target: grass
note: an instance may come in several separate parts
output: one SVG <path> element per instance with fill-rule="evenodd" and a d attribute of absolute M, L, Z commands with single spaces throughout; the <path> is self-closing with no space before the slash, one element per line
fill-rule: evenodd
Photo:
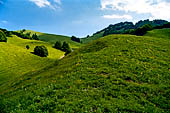
<path fill-rule="evenodd" d="M 99 33 L 98 33 L 91 36 L 87 38 L 83 38 L 80 40 L 84 43 L 88 43 L 98 39 L 102 37 L 103 37 L 104 31 Z"/>
<path fill-rule="evenodd" d="M 45 33 L 42 33 L 30 30 L 26 30 L 24 33 L 32 32 L 31 33 L 31 35 L 35 33 L 37 34 L 39 39 L 42 41 L 47 42 L 54 45 L 56 41 L 64 42 L 64 41 L 68 43 L 69 43 L 70 47 L 73 49 L 78 49 L 82 44 L 76 42 L 71 40 L 71 38 L 67 36 L 58 35 Z"/>
<path fill-rule="evenodd" d="M 8 42 L 6 43 L 0 43 L 0 80 L 0 84 L 4 84 L 3 83 L 13 79 L 17 77 L 19 77 L 27 73 L 31 72 L 35 72 L 44 68 L 47 66 L 52 64 L 56 62 L 56 60 L 57 60 L 64 55 L 64 52 L 62 52 L 53 48 L 52 49 L 52 45 L 41 41 L 28 40 L 19 38 L 17 36 L 13 36 L 8 38 Z M 36 45 L 44 45 L 48 48 L 49 54 L 50 55 L 46 58 L 42 58 L 33 54 L 32 53 Z M 28 50 L 26 49 L 26 45 L 30 45 L 30 49 Z"/>
<path fill-rule="evenodd" d="M 156 29 L 148 32 L 145 36 L 149 36 L 159 38 L 170 39 L 170 29 L 166 28 L 168 29 Z"/>
<path fill-rule="evenodd" d="M 146 36 L 138 37 L 140 36 L 124 35 L 111 35 L 101 38 L 86 45 L 68 55 L 55 64 L 52 65 L 34 73 L 29 73 L 23 76 L 8 82 L 7 85 L 0 89 L 0 107 L 2 112 L 36 112 L 99 112 L 140 112 L 153 112 L 158 113 L 169 112 L 170 108 L 170 102 L 169 98 L 170 88 L 170 48 L 169 50 L 170 40 L 166 39 Z"/>

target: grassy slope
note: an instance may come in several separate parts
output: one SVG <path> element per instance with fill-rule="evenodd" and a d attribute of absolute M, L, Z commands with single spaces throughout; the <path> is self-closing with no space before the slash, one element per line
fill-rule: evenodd
<path fill-rule="evenodd" d="M 91 36 L 88 38 L 83 38 L 80 40 L 84 43 L 88 43 L 94 40 L 96 40 L 104 36 L 103 35 L 104 32 L 101 32 L 96 34 L 92 36 Z"/>
<path fill-rule="evenodd" d="M 145 36 L 141 37 L 126 35 L 110 35 L 91 43 L 75 51 L 63 59 L 57 64 L 51 67 L 42 70 L 35 73 L 26 75 L 15 81 L 10 81 L 9 83 L 2 92 L 7 92 L 2 94 L 1 107 L 6 109 L 3 111 L 26 112 L 72 112 L 143 112 L 168 112 L 170 109 L 169 105 L 170 103 L 169 97 L 170 89 L 170 48 L 169 50 L 170 40 L 166 39 L 150 37 Z"/>
<path fill-rule="evenodd" d="M 0 85 L 1 85 L 9 80 L 19 77 L 29 72 L 34 72 L 42 69 L 49 65 L 53 64 L 58 59 L 65 54 L 62 52 L 53 48 L 52 49 L 52 45 L 41 41 L 28 40 L 19 38 L 17 36 L 13 36 L 8 38 L 8 42 L 6 43 L 0 43 L 0 81 Z M 46 58 L 42 58 L 31 53 L 32 52 L 33 52 L 34 47 L 38 45 L 44 45 L 48 48 L 49 54 L 50 55 Z M 30 46 L 30 49 L 28 50 L 25 48 L 27 44 L 28 45 Z"/>
<path fill-rule="evenodd" d="M 71 38 L 67 36 L 57 35 L 45 33 L 42 33 L 30 30 L 26 30 L 24 33 L 32 32 L 31 33 L 31 35 L 35 33 L 39 36 L 38 38 L 42 41 L 44 41 L 50 43 L 54 45 L 56 41 L 59 41 L 64 42 L 64 41 L 68 42 L 72 49 L 76 49 L 80 47 L 82 44 L 76 42 L 71 40 Z"/>
<path fill-rule="evenodd" d="M 151 31 L 150 31 L 144 36 L 149 36 L 159 38 L 170 39 L 170 29 L 156 29 Z"/>

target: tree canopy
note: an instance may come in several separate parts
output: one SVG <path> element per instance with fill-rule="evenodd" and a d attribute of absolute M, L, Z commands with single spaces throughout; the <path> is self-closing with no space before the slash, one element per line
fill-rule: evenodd
<path fill-rule="evenodd" d="M 4 32 L 0 30 L 0 42 L 7 42 L 7 40 L 6 36 Z"/>

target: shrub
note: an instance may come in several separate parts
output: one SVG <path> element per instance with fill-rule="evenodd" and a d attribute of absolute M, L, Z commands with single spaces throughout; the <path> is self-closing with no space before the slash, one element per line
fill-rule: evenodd
<path fill-rule="evenodd" d="M 54 48 L 61 50 L 62 50 L 62 45 L 60 41 L 57 41 L 54 46 Z"/>
<path fill-rule="evenodd" d="M 36 46 L 34 49 L 34 54 L 42 57 L 47 57 L 48 55 L 48 51 L 46 47 L 44 46 Z"/>
<path fill-rule="evenodd" d="M 37 40 L 39 40 L 38 36 L 36 34 L 36 33 L 32 35 L 32 39 Z"/>
<path fill-rule="evenodd" d="M 65 53 L 66 51 L 65 55 L 69 54 L 71 51 L 71 49 L 68 43 L 67 42 L 63 42 L 62 49 Z"/>
<path fill-rule="evenodd" d="M 29 49 L 30 48 L 29 45 L 26 45 L 26 49 Z"/>
<path fill-rule="evenodd" d="M 0 42 L 7 42 L 7 40 L 6 36 L 3 31 L 0 30 Z"/>

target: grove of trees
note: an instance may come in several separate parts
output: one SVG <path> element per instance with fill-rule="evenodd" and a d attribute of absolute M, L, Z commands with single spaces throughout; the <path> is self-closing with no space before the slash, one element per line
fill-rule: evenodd
<path fill-rule="evenodd" d="M 68 43 L 67 42 L 63 42 L 63 43 L 62 45 L 60 41 L 57 41 L 54 46 L 54 48 L 58 49 L 65 52 L 65 55 L 69 54 L 70 52 L 71 54 L 71 49 Z"/>
<path fill-rule="evenodd" d="M 74 36 L 72 36 L 71 39 L 73 41 L 79 42 L 80 44 L 80 38 L 78 38 Z"/>

